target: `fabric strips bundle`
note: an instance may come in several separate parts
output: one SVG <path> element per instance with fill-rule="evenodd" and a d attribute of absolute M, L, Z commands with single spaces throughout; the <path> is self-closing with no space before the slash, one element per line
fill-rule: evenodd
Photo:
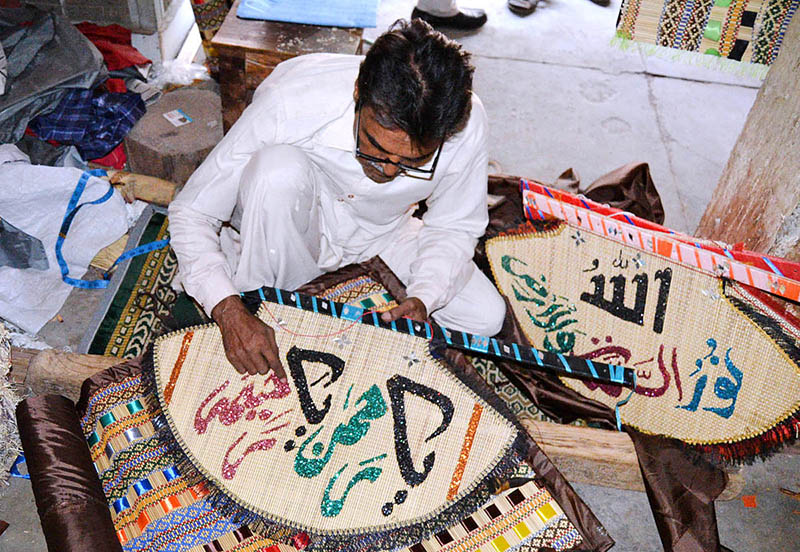
<path fill-rule="evenodd" d="M 211 492 L 238 517 L 255 524 L 264 535 L 289 529 L 307 533 L 315 550 L 390 549 L 436 532 L 474 512 L 486 499 L 495 479 L 507 477 L 523 459 L 525 440 L 513 422 L 483 400 L 430 353 L 427 340 L 289 306 L 263 303 L 259 316 L 276 328 L 276 338 L 289 381 L 282 381 L 273 376 L 239 376 L 226 361 L 218 328 L 210 324 L 158 338 L 153 351 L 155 387 L 160 407 L 168 423 L 167 441 L 176 440 L 186 458 L 178 469 L 192 468 L 201 473 Z"/>
<path fill-rule="evenodd" d="M 737 70 L 729 64 L 725 64 L 722 59 L 738 62 L 738 71 L 763 78 L 768 68 L 774 61 L 781 47 L 784 34 L 799 4 L 799 0 L 623 0 L 617 26 L 617 38 L 626 41 L 634 41 L 655 46 L 704 54 L 717 58 L 719 68 Z M 687 62 L 698 62 L 701 58 L 690 59 L 683 57 Z M 714 66 L 711 58 L 705 58 L 709 65 Z"/>
<path fill-rule="evenodd" d="M 727 462 L 747 461 L 795 438 L 800 428 L 800 322 L 776 307 L 775 301 L 763 290 L 797 300 L 799 266 L 786 261 L 702 244 L 669 230 L 603 206 L 523 180 L 526 215 L 532 220 L 555 217 L 562 222 L 543 230 L 530 225 L 521 227 L 520 232 L 495 238 L 486 247 L 499 288 L 510 300 L 513 310 L 532 345 L 565 354 L 635 367 L 638 382 L 630 402 L 621 408 L 622 422 L 643 432 L 679 439 Z M 620 387 L 562 378 L 563 383 L 586 397 L 614 408 L 623 392 Z"/>

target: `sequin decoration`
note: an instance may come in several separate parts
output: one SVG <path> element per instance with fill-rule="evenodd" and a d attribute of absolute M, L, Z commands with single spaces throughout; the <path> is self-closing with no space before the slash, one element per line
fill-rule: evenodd
<path fill-rule="evenodd" d="M 164 390 L 164 398 L 166 403 L 169 404 L 182 367 L 189 349 L 189 348 L 194 332 L 189 330 L 183 337 L 180 351 L 174 365 L 168 382 Z"/>
<path fill-rule="evenodd" d="M 424 440 L 428 442 L 445 431 L 451 422 L 454 414 L 454 405 L 449 398 L 436 390 L 397 374 L 386 382 L 391 404 L 394 424 L 394 436 L 396 457 L 401 474 L 405 482 L 412 487 L 419 485 L 426 479 L 434 464 L 435 458 L 435 451 L 431 452 L 423 458 L 423 470 L 420 472 L 415 469 L 409 444 L 405 408 L 405 393 L 411 393 L 432 403 L 440 409 L 442 416 L 442 421 L 438 428 Z"/>
<path fill-rule="evenodd" d="M 475 403 L 466 433 L 464 439 L 458 462 L 454 471 L 447 497 L 448 500 L 453 500 L 457 495 L 474 439 L 480 420 L 483 409 L 481 404 Z"/>
<path fill-rule="evenodd" d="M 342 359 L 332 354 L 308 349 L 303 349 L 293 346 L 286 355 L 290 373 L 295 383 L 302 411 L 309 424 L 319 424 L 327 414 L 331 405 L 331 394 L 327 395 L 323 402 L 323 408 L 317 408 L 311 396 L 310 389 L 314 384 L 309 385 L 306 372 L 304 366 L 304 362 L 321 363 L 330 367 L 329 380 L 323 385 L 324 389 L 339 379 L 344 369 L 345 364 Z"/>

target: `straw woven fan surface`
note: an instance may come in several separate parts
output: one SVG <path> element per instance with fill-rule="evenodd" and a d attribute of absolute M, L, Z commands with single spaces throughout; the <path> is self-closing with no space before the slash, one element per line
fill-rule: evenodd
<path fill-rule="evenodd" d="M 771 281 L 782 283 L 778 293 L 793 293 L 791 275 L 800 273 L 800 267 L 779 259 L 756 258 L 750 253 L 719 251 L 661 227 L 571 195 L 530 183 L 524 191 L 528 219 L 558 218 L 561 224 L 544 226 L 525 225 L 517 232 L 491 239 L 486 248 L 498 287 L 510 300 L 514 313 L 533 346 L 582 358 L 627 366 L 636 370 L 637 380 L 634 392 L 616 385 L 561 378 L 568 387 L 611 408 L 620 407 L 621 422 L 646 433 L 667 436 L 697 447 L 726 462 L 748 461 L 796 438 L 800 425 L 800 324 L 754 285 L 768 289 Z M 773 266 L 782 276 L 767 274 L 767 265 Z M 738 282 L 749 274 L 753 286 Z M 708 266 L 710 258 L 718 259 L 714 268 Z"/>
<path fill-rule="evenodd" d="M 313 298 L 316 312 L 295 307 L 295 294 L 283 293 L 281 303 L 262 302 L 258 316 L 273 326 L 288 380 L 282 381 L 275 376 L 236 375 L 226 358 L 218 328 L 211 324 L 165 335 L 156 341 L 152 355 L 155 392 L 168 423 L 169 438 L 178 442 L 186 464 L 201 472 L 217 502 L 242 515 L 245 522 L 269 534 L 276 526 L 307 532 L 315 549 L 391 549 L 415 542 L 466 517 L 485 502 L 497 480 L 510 476 L 525 456 L 525 438 L 513 421 L 470 388 L 431 353 L 429 340 L 357 322 L 341 304 Z"/>

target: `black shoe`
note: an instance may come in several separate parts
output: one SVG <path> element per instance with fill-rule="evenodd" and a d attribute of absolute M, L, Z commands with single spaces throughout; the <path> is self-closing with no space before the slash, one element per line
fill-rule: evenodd
<path fill-rule="evenodd" d="M 481 9 L 462 8 L 458 13 L 452 16 L 446 17 L 437 16 L 421 10 L 414 8 L 411 17 L 413 19 L 420 19 L 428 23 L 434 27 L 445 27 L 462 30 L 470 30 L 479 28 L 488 20 L 485 11 Z"/>
<path fill-rule="evenodd" d="M 517 15 L 521 16 L 525 16 L 530 14 L 534 11 L 539 0 L 508 0 L 507 5 L 510 10 Z M 602 0 L 596 0 L 599 1 L 604 1 Z M 605 0 L 607 2 L 610 0 Z"/>

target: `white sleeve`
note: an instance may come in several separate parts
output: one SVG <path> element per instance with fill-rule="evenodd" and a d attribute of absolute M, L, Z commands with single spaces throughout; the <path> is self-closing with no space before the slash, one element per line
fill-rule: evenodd
<path fill-rule="evenodd" d="M 242 172 L 254 153 L 266 145 L 275 144 L 285 117 L 278 90 L 266 81 L 259 88 L 253 102 L 190 178 L 169 206 L 171 244 L 176 253 L 185 291 L 198 301 L 209 315 L 218 302 L 228 296 L 238 293 L 233 283 L 232 274 L 220 245 L 219 231 L 223 222 L 229 221 L 236 204 Z"/>
<path fill-rule="evenodd" d="M 422 300 L 429 314 L 447 304 L 468 283 L 472 269 L 471 263 L 478 238 L 484 234 L 488 221 L 487 194 L 488 164 L 487 139 L 488 130 L 487 117 L 480 101 L 475 97 L 468 127 L 463 132 L 462 143 L 448 166 L 448 172 L 427 200 L 428 209 L 423 216 L 423 226 L 418 234 L 419 256 L 411 265 L 411 274 L 407 293 Z"/>

